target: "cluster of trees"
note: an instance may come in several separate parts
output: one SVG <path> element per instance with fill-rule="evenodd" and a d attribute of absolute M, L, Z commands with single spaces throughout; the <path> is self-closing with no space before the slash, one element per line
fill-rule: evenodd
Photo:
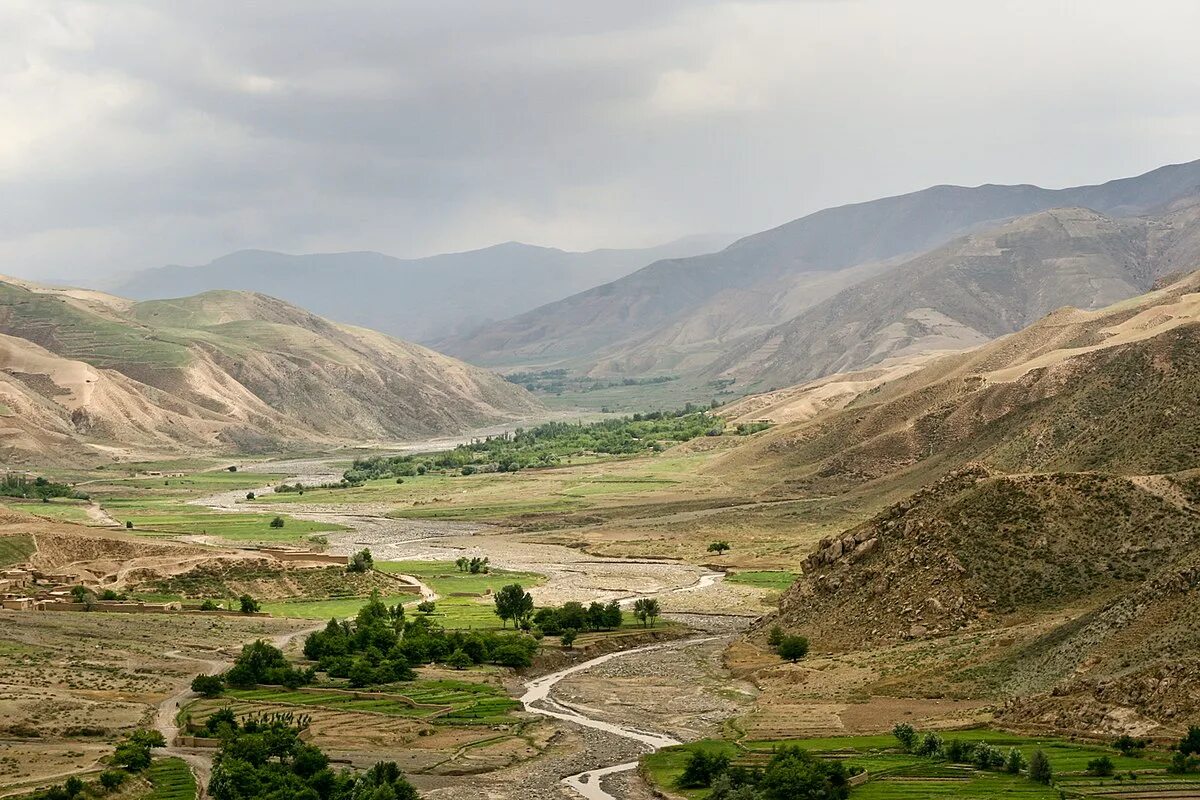
<path fill-rule="evenodd" d="M 77 776 L 68 777 L 62 784 L 58 784 L 32 796 L 40 800 L 74 800 L 79 797 L 115 792 L 123 785 L 131 773 L 140 773 L 150 766 L 152 758 L 151 752 L 153 748 L 166 746 L 165 739 L 160 732 L 147 729 L 138 729 L 129 734 L 116 747 L 109 768 L 100 773 L 95 784 L 89 784 Z"/>
<path fill-rule="evenodd" d="M 51 498 L 56 497 L 72 498 L 87 500 L 88 496 L 77 491 L 67 484 L 56 483 L 42 476 L 32 477 L 21 473 L 9 472 L 0 476 L 0 496 L 41 499 L 47 501 Z"/>
<path fill-rule="evenodd" d="M 653 627 L 656 619 L 660 616 L 661 612 L 660 606 L 658 600 L 654 598 L 638 598 L 633 605 L 633 616 L 645 627 Z"/>
<path fill-rule="evenodd" d="M 838 761 L 821 759 L 798 747 L 790 746 L 777 750 L 763 769 L 749 769 L 733 765 L 727 755 L 699 749 L 692 752 L 676 785 L 684 789 L 710 788 L 709 800 L 843 800 L 850 795 L 849 778 L 854 774 Z"/>
<path fill-rule="evenodd" d="M 318 669 L 333 677 L 346 679 L 356 687 L 384 684 L 412 679 L 412 666 L 437 662 L 460 668 L 473 664 L 490 663 L 512 667 L 525 667 L 530 665 L 537 646 L 536 640 L 528 636 L 490 632 L 447 631 L 434 625 L 427 616 L 406 620 L 401 605 L 387 607 L 376 592 L 352 622 L 333 619 L 321 630 L 309 635 L 305 640 L 304 655 L 318 664 Z"/>
<path fill-rule="evenodd" d="M 953 763 L 969 763 L 981 770 L 1003 771 L 1016 775 L 1025 772 L 1032 781 L 1047 785 L 1052 782 L 1053 772 L 1048 759 L 1042 750 L 1035 750 L 1027 761 L 1023 753 L 1015 747 L 1004 751 L 986 742 L 971 742 L 958 739 L 945 740 L 934 732 L 919 733 L 908 723 L 900 723 L 894 727 L 892 733 L 905 751 L 916 755 L 933 759 L 943 759 Z"/>
<path fill-rule="evenodd" d="M 474 557 L 470 558 L 464 557 L 459 557 L 455 562 L 456 569 L 461 572 L 472 574 L 487 574 L 490 569 L 488 557 Z"/>
<path fill-rule="evenodd" d="M 794 663 L 805 657 L 809 650 L 809 640 L 804 636 L 786 634 L 780 626 L 776 625 L 770 631 L 768 635 L 768 644 L 782 658 Z"/>
<path fill-rule="evenodd" d="M 615 630 L 621 627 L 623 620 L 623 613 L 618 602 L 612 601 L 606 604 L 594 601 L 588 607 L 578 602 L 569 602 L 559 607 L 546 607 L 538 610 L 533 616 L 533 624 L 546 635 L 558 635 L 566 637 L 573 641 L 578 632 Z"/>
<path fill-rule="evenodd" d="M 290 688 L 295 688 L 312 683 L 316 672 L 311 668 L 298 668 L 292 665 L 278 648 L 263 640 L 258 640 L 243 647 L 233 666 L 221 676 L 225 684 L 237 688 L 251 688 L 260 684 L 284 686 Z"/>
<path fill-rule="evenodd" d="M 474 441 L 443 453 L 373 457 L 356 460 L 343 476 L 347 482 L 360 483 L 372 479 L 410 476 L 434 469 L 452 471 L 470 467 L 472 472 L 483 464 L 501 471 L 515 471 L 526 467 L 554 465 L 563 458 L 586 453 L 613 455 L 627 455 L 661 448 L 663 442 L 681 442 L 704 435 L 715 426 L 720 428 L 720 421 L 698 407 L 690 405 L 678 411 L 648 413 L 590 423 L 554 422 Z"/>
<path fill-rule="evenodd" d="M 222 746 L 215 757 L 208 793 L 216 800 L 245 800 L 249 798 L 286 798 L 298 800 L 419 800 L 419 795 L 394 762 L 380 762 L 362 774 L 354 774 L 347 770 L 333 772 L 328 758 L 318 747 L 305 743 L 300 737 L 302 727 L 281 718 L 261 719 L 251 718 L 238 727 L 236 723 L 224 733 Z"/>

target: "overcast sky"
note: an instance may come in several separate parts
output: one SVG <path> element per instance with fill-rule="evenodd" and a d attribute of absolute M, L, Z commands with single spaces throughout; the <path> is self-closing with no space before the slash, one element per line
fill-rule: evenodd
<path fill-rule="evenodd" d="M 80 280 L 166 263 L 200 263 L 238 248 L 257 247 L 297 252 L 370 249 L 410 257 L 516 240 L 571 249 L 649 245 L 693 232 L 757 232 L 824 207 L 946 183 L 1027 182 L 1053 187 L 1096 182 L 1200 157 L 1200 3 L 1159 1 L 807 0 L 744 3 L 660 0 L 329 2 L 0 0 L 0 274 Z"/>

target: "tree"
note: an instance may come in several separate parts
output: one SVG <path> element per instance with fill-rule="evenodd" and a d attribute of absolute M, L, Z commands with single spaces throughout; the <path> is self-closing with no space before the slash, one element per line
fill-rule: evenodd
<path fill-rule="evenodd" d="M 623 620 L 623 613 L 618 601 L 614 600 L 604 606 L 603 627 L 610 630 L 615 630 L 621 627 Z"/>
<path fill-rule="evenodd" d="M 771 629 L 768 635 L 767 642 L 770 647 L 777 649 L 782 642 L 785 635 L 783 630 L 779 625 L 775 625 Z"/>
<path fill-rule="evenodd" d="M 464 670 L 472 666 L 474 662 L 470 656 L 461 648 L 454 651 L 446 660 L 446 665 L 456 670 Z"/>
<path fill-rule="evenodd" d="M 255 492 L 251 491 L 246 493 L 246 500 L 251 501 L 255 500 L 256 498 Z"/>
<path fill-rule="evenodd" d="M 566 649 L 572 649 L 574 643 L 578 635 L 578 631 L 574 629 L 568 628 L 561 633 L 560 638 L 562 646 Z"/>
<path fill-rule="evenodd" d="M 514 583 L 504 586 L 494 594 L 495 613 L 502 619 L 502 627 L 506 626 L 508 619 L 517 622 L 526 618 L 533 612 L 534 605 L 532 596 L 523 589 L 522 585 Z"/>
<path fill-rule="evenodd" d="M 465 557 L 460 557 L 455 560 L 455 565 L 458 571 L 466 573 L 467 571 L 471 560 L 464 556 Z"/>
<path fill-rule="evenodd" d="M 200 606 L 200 611 L 216 611 L 220 609 L 220 605 L 213 599 L 205 599 Z"/>
<path fill-rule="evenodd" d="M 808 752 L 793 746 L 781 749 L 772 757 L 758 782 L 759 795 L 765 800 L 843 800 L 849 796 L 848 773 L 841 762 L 817 758 Z"/>
<path fill-rule="evenodd" d="M 790 635 L 784 637 L 777 648 L 778 653 L 780 657 L 793 663 L 803 658 L 807 655 L 809 648 L 809 643 L 807 638 L 803 636 Z"/>
<path fill-rule="evenodd" d="M 716 778 L 728 771 L 730 764 L 730 757 L 723 753 L 715 753 L 705 749 L 696 749 L 689 754 L 683 771 L 677 779 L 675 784 L 680 788 L 687 789 L 710 788 Z"/>
<path fill-rule="evenodd" d="M 207 698 L 217 697 L 222 694 L 225 688 L 223 679 L 218 675 L 211 675 L 203 674 L 195 677 L 191 684 L 191 690 Z"/>
<path fill-rule="evenodd" d="M 653 626 L 654 621 L 660 614 L 660 607 L 656 598 L 638 598 L 634 604 L 634 616 L 642 623 L 643 627 L 649 626 Z"/>
<path fill-rule="evenodd" d="M 239 609 L 241 614 L 254 614 L 261 612 L 261 604 L 248 594 L 243 594 L 239 599 Z"/>
<path fill-rule="evenodd" d="M 275 516 L 268 525 L 274 529 L 278 529 L 283 528 L 285 524 L 285 520 L 280 516 Z"/>
<path fill-rule="evenodd" d="M 717 556 L 721 556 L 725 552 L 731 549 L 731 547 L 727 541 L 721 540 L 710 543 L 707 548 L 707 552 L 716 553 Z"/>
<path fill-rule="evenodd" d="M 1146 748 L 1148 744 L 1147 740 L 1143 738 L 1135 738 L 1127 734 L 1125 734 L 1115 739 L 1113 747 L 1124 755 L 1129 756 L 1137 754 Z"/>
<path fill-rule="evenodd" d="M 353 573 L 364 573 L 373 569 L 373 556 L 369 548 L 365 548 L 355 553 L 351 558 L 347 566 L 347 571 Z"/>
<path fill-rule="evenodd" d="M 418 612 L 427 615 L 434 613 L 436 606 L 435 602 L 431 600 L 426 600 L 417 604 L 416 608 Z"/>
<path fill-rule="evenodd" d="M 1011 774 L 1020 774 L 1026 766 L 1026 761 L 1021 751 L 1014 747 L 1009 750 L 1005 763 L 1005 771 Z"/>
<path fill-rule="evenodd" d="M 1087 770 L 1088 774 L 1098 777 L 1106 777 L 1111 776 L 1114 772 L 1114 765 L 1112 759 L 1106 755 L 1087 761 Z"/>
<path fill-rule="evenodd" d="M 892 732 L 893 736 L 898 740 L 903 750 L 910 753 L 914 748 L 917 741 L 917 734 L 914 728 L 908 723 L 898 723 L 893 727 Z"/>
<path fill-rule="evenodd" d="M 1028 772 L 1030 779 L 1038 783 L 1049 785 L 1053 778 L 1053 772 L 1049 761 L 1045 754 L 1042 750 L 1039 749 L 1034 751 L 1030 757 L 1029 762 Z"/>
<path fill-rule="evenodd" d="M 77 585 L 70 588 L 70 593 L 75 603 L 85 603 L 90 595 L 89 589 L 81 585 Z"/>
<path fill-rule="evenodd" d="M 99 779 L 100 785 L 106 790 L 111 792 L 120 787 L 126 778 L 127 773 L 121 770 L 113 769 L 106 769 L 100 774 Z"/>
<path fill-rule="evenodd" d="M 1179 743 L 1177 749 L 1186 756 L 1191 755 L 1200 755 L 1200 726 L 1192 725 Z"/>
<path fill-rule="evenodd" d="M 126 521 L 125 524 L 125 528 L 128 529 L 133 529 L 135 524 L 131 521 Z"/>

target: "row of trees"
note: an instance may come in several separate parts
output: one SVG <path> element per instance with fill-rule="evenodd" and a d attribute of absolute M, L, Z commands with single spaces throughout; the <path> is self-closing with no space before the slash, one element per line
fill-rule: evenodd
<path fill-rule="evenodd" d="M 1014 747 L 1003 751 L 986 742 L 971 742 L 958 739 L 944 740 L 939 734 L 932 732 L 920 734 L 908 723 L 900 723 L 893 728 L 893 734 L 904 750 L 915 755 L 936 759 L 944 759 L 953 763 L 969 763 L 981 770 L 1003 771 L 1015 775 L 1025 772 L 1032 781 L 1047 785 L 1052 782 L 1053 772 L 1048 759 L 1042 749 L 1035 750 L 1027 761 L 1022 751 Z M 1107 774 L 1111 774 L 1111 761 L 1110 768 Z"/>
<path fill-rule="evenodd" d="M 52 481 L 42 476 L 32 477 L 22 473 L 8 472 L 0 476 L 0 496 L 47 500 L 54 497 L 88 499 L 87 495 L 76 491 L 73 487 Z"/>
<path fill-rule="evenodd" d="M 567 636 L 573 641 L 575 635 L 581 632 L 592 631 L 609 631 L 619 629 L 623 622 L 623 612 L 617 600 L 606 603 L 594 602 L 585 607 L 582 603 L 571 601 L 559 607 L 546 607 L 538 610 L 533 617 L 533 624 L 545 634 Z"/>
<path fill-rule="evenodd" d="M 349 484 L 374 479 L 417 475 L 433 469 L 468 471 L 486 465 L 502 471 L 513 471 L 532 466 L 548 466 L 559 462 L 561 458 L 588 453 L 627 455 L 661 448 L 661 442 L 681 442 L 702 436 L 715 427 L 720 429 L 720 421 L 695 405 L 677 411 L 657 412 L 590 423 L 554 422 L 474 441 L 442 453 L 401 455 L 389 457 L 378 456 L 356 460 L 343 477 Z"/>

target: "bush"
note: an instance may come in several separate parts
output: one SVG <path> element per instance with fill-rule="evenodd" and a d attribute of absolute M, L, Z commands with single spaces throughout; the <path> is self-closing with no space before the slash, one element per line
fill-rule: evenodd
<path fill-rule="evenodd" d="M 347 571 L 353 573 L 364 573 L 373 569 L 373 556 L 369 548 L 365 548 L 352 556 L 347 566 Z"/>
<path fill-rule="evenodd" d="M 942 737 L 935 733 L 931 732 L 927 732 L 919 739 L 913 752 L 917 755 L 925 757 L 939 757 L 943 752 L 943 742 Z"/>
<path fill-rule="evenodd" d="M 1087 770 L 1088 774 L 1099 777 L 1105 777 L 1113 775 L 1114 771 L 1114 765 L 1112 759 L 1106 755 L 1087 761 Z"/>
<path fill-rule="evenodd" d="M 207 698 L 217 697 L 222 694 L 225 687 L 224 680 L 218 675 L 209 675 L 203 674 L 197 676 L 191 681 L 191 690 Z"/>
<path fill-rule="evenodd" d="M 783 630 L 779 625 L 775 625 L 771 629 L 768 635 L 767 642 L 770 647 L 776 650 L 782 642 L 785 635 Z"/>
<path fill-rule="evenodd" d="M 777 650 L 780 657 L 793 663 L 803 658 L 807 655 L 809 648 L 809 643 L 807 638 L 803 636 L 785 636 L 780 643 Z"/>
<path fill-rule="evenodd" d="M 276 529 L 283 528 L 285 524 L 285 520 L 280 516 L 275 516 L 269 524 L 271 528 Z"/>
<path fill-rule="evenodd" d="M 471 657 L 466 654 L 461 648 L 453 652 L 446 660 L 446 665 L 456 670 L 463 670 L 472 666 L 474 662 Z"/>
<path fill-rule="evenodd" d="M 125 528 L 128 529 L 133 529 L 134 525 L 132 521 L 126 521 L 125 524 Z"/>
<path fill-rule="evenodd" d="M 562 646 L 567 649 L 571 649 L 578 636 L 578 631 L 574 629 L 566 629 L 561 634 L 560 639 Z"/>
<path fill-rule="evenodd" d="M 1014 747 L 1010 749 L 1005 762 L 1005 771 L 1011 774 L 1019 774 L 1026 768 L 1026 760 L 1020 750 Z"/>
<path fill-rule="evenodd" d="M 1145 749 L 1148 745 L 1148 740 L 1141 738 L 1135 738 L 1126 734 L 1119 737 L 1114 741 L 1113 747 L 1124 755 L 1129 756 L 1139 753 Z"/>
<path fill-rule="evenodd" d="M 248 594 L 243 594 L 239 599 L 239 609 L 241 614 L 253 614 L 261 612 L 261 604 Z"/>
<path fill-rule="evenodd" d="M 417 604 L 416 608 L 418 612 L 428 615 L 434 613 L 436 606 L 435 602 L 430 600 L 426 600 Z"/>
<path fill-rule="evenodd" d="M 220 606 L 214 599 L 205 599 L 200 606 L 200 611 L 213 611 L 220 610 Z"/>

